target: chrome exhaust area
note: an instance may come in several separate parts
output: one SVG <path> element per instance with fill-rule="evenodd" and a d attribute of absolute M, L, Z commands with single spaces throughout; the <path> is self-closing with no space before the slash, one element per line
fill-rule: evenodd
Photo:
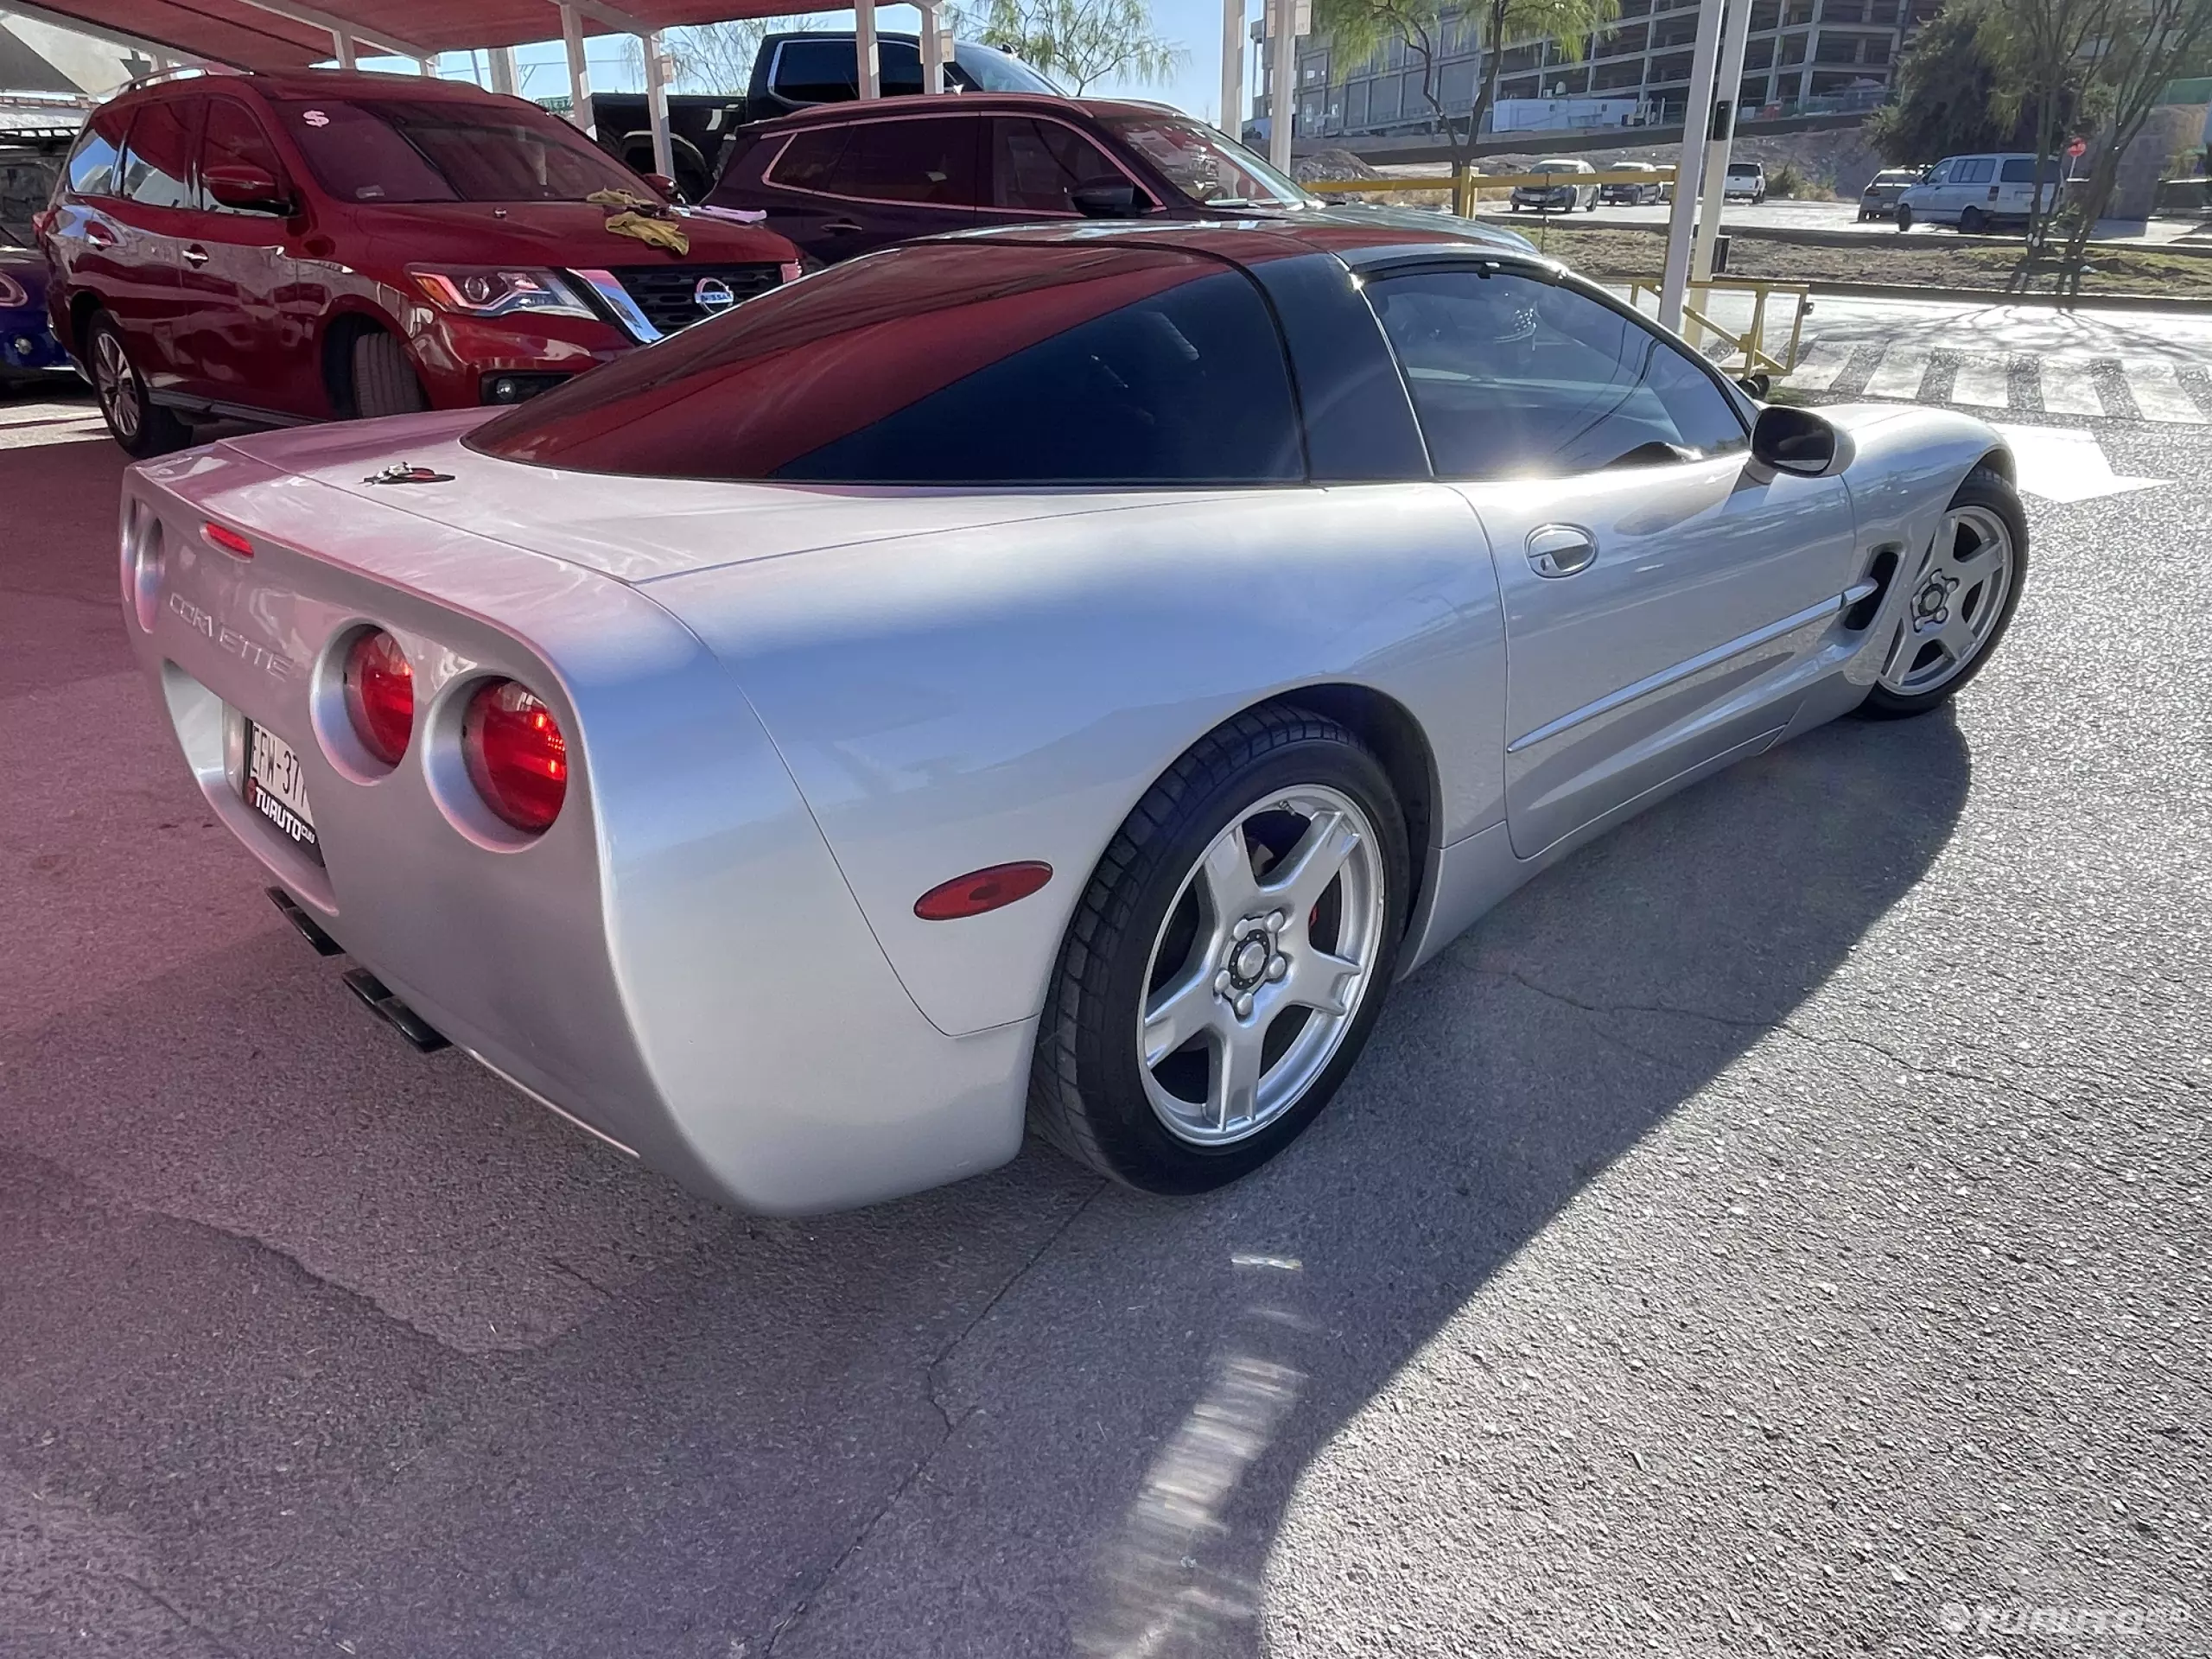
<path fill-rule="evenodd" d="M 281 887 L 271 887 L 264 890 L 273 903 L 315 950 L 318 956 L 327 957 L 343 954 L 343 947 L 334 939 Z"/>

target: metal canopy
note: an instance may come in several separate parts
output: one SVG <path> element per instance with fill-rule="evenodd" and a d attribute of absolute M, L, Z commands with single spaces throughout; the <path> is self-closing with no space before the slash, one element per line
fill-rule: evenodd
<path fill-rule="evenodd" d="M 561 37 L 561 22 L 553 0 L 325 0 L 326 10 L 309 0 L 0 0 L 0 9 L 96 34 L 162 47 L 178 57 L 257 68 L 296 67 L 334 57 L 333 34 L 342 29 L 364 48 L 384 48 L 404 56 L 537 42 Z M 788 0 L 575 0 L 584 33 L 652 34 L 664 29 L 788 14 Z"/>

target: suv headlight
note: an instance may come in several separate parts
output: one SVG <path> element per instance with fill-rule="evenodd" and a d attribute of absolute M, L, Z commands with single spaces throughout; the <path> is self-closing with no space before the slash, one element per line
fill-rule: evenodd
<path fill-rule="evenodd" d="M 477 316 L 495 317 L 518 312 L 596 319 L 598 315 L 565 278 L 553 270 L 485 268 L 414 268 L 409 273 L 422 290 L 443 308 Z"/>

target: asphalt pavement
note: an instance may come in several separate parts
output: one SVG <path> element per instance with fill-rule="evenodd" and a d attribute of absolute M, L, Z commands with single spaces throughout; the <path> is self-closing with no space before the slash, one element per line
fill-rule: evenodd
<path fill-rule="evenodd" d="M 1528 887 L 1402 988 L 1338 1102 L 1294 1151 L 1244 1185 L 1193 1202 L 1140 1198 L 1033 1147 L 1003 1172 L 868 1212 L 800 1223 L 747 1219 L 701 1203 L 534 1108 L 454 1052 L 421 1058 L 369 1017 L 262 897 L 257 868 L 207 814 L 129 659 L 117 607 L 114 452 L 74 404 L 0 407 L 0 1655 L 50 1656 L 1079 1656 L 2212 1653 L 2212 1278 L 2207 1269 L 2212 1032 L 2212 435 L 2196 425 L 2007 413 L 2096 449 L 2129 488 L 2031 505 L 2034 562 L 2011 639 L 1952 713 L 1894 725 L 1843 721 L 1676 798 Z"/>

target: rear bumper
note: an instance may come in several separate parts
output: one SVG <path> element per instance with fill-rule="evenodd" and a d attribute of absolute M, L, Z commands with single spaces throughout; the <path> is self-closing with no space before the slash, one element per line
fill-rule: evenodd
<path fill-rule="evenodd" d="M 550 1106 L 694 1188 L 748 1210 L 798 1214 L 865 1204 L 955 1179 L 1006 1161 L 1020 1147 L 1033 1020 L 948 1039 L 925 1018 L 891 970 L 780 759 L 741 694 L 690 632 L 636 591 L 610 579 L 345 496 L 217 447 L 133 469 L 125 489 L 124 625 L 209 806 L 325 933 L 453 1042 Z M 499 836 L 472 815 L 454 743 L 470 682 L 487 672 L 517 677 L 546 699 L 569 738 L 569 792 L 560 817 L 536 841 Z M 362 622 L 391 630 L 416 670 L 417 727 L 397 767 L 375 770 L 348 746 L 334 666 L 340 643 Z M 240 714 L 283 737 L 299 753 L 324 860 L 315 866 L 246 808 L 236 784 Z M 256 553 L 242 561 L 199 539 L 207 517 L 248 532 Z M 159 521 L 161 554 L 148 576 L 144 525 Z"/>

